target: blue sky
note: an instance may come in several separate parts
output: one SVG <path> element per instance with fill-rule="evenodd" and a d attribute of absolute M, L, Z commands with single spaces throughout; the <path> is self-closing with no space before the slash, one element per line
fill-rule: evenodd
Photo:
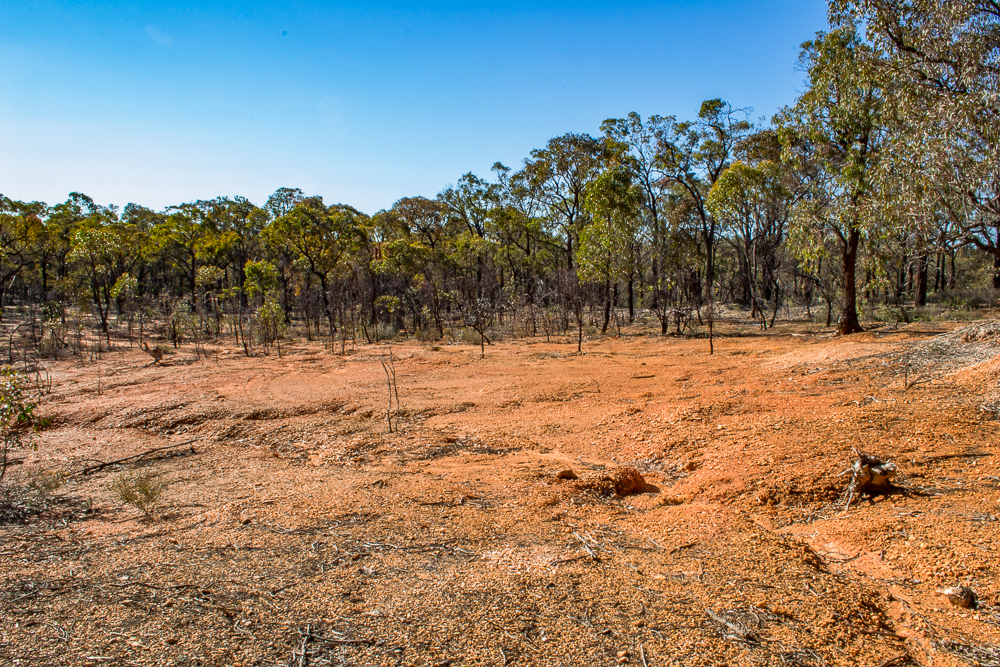
<path fill-rule="evenodd" d="M 56 203 L 81 190 L 103 204 L 138 203 L 155 208 L 208 197 L 243 195 L 260 205 L 278 187 L 295 187 L 372 213 L 407 195 L 432 196 L 470 170 L 485 177 L 496 160 L 516 168 L 529 151 L 568 131 L 598 133 L 600 121 L 631 112 L 694 117 L 702 100 L 719 96 L 764 118 L 793 101 L 805 75 L 795 68 L 800 44 L 825 26 L 826 1 L 818 0 L 731 0 L 617 4 L 589 2 L 486 5 L 469 3 L 266 3 L 193 0 L 174 2 L 8 0 L 0 3 L 0 192 L 11 198 Z"/>

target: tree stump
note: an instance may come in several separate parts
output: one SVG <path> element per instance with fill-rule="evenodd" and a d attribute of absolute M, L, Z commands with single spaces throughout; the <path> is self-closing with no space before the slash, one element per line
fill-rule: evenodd
<path fill-rule="evenodd" d="M 884 461 L 877 457 L 854 450 L 856 458 L 849 469 L 840 474 L 852 473 L 851 481 L 848 489 L 844 512 L 846 512 L 854 498 L 863 493 L 869 495 L 884 494 L 888 493 L 895 488 L 891 481 L 898 471 L 897 467 L 893 462 L 888 460 Z"/>

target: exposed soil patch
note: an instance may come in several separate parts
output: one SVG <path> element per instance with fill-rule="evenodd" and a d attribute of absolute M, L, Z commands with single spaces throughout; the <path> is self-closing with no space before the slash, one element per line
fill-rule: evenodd
<path fill-rule="evenodd" d="M 716 356 L 708 356 L 706 341 L 651 337 L 590 340 L 578 356 L 573 341 L 497 343 L 480 360 L 478 346 L 394 344 L 400 402 L 397 431 L 388 433 L 382 346 L 366 346 L 341 357 L 303 342 L 283 357 L 245 359 L 220 347 L 199 363 L 153 366 L 139 349 L 117 351 L 103 359 L 100 393 L 95 365 L 66 360 L 53 366 L 53 391 L 37 409 L 53 421 L 11 474 L 25 484 L 29 470 L 60 470 L 70 477 L 56 493 L 0 514 L 0 665 L 25 665 L 906 665 L 999 665 L 1000 477 L 996 436 L 1000 347 L 991 327 L 930 330 L 912 326 L 838 339 L 805 327 L 719 339 Z M 114 502 L 107 485 L 119 472 L 157 470 L 170 485 L 152 519 Z M 896 464 L 892 493 L 858 494 L 843 512 L 855 448 Z M 80 474 L 86 468 L 189 440 L 195 449 L 143 457 Z M 965 609 L 938 591 L 960 585 L 974 590 L 978 603 Z"/>

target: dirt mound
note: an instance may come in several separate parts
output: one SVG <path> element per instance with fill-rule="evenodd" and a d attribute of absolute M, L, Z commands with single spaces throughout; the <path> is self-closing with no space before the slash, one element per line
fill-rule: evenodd
<path fill-rule="evenodd" d="M 621 467 L 611 470 L 586 473 L 574 482 L 574 486 L 582 490 L 595 491 L 602 495 L 608 496 L 613 495 L 621 497 L 642 493 L 658 491 L 658 488 L 647 483 L 640 473 L 636 469 L 625 467 Z"/>

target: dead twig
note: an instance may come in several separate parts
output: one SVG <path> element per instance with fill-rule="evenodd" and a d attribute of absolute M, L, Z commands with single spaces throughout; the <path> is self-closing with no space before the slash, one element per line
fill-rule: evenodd
<path fill-rule="evenodd" d="M 587 552 L 594 561 L 599 561 L 600 559 L 595 552 L 583 537 L 578 533 L 574 531 L 572 534 L 581 544 L 586 552 Z"/>

